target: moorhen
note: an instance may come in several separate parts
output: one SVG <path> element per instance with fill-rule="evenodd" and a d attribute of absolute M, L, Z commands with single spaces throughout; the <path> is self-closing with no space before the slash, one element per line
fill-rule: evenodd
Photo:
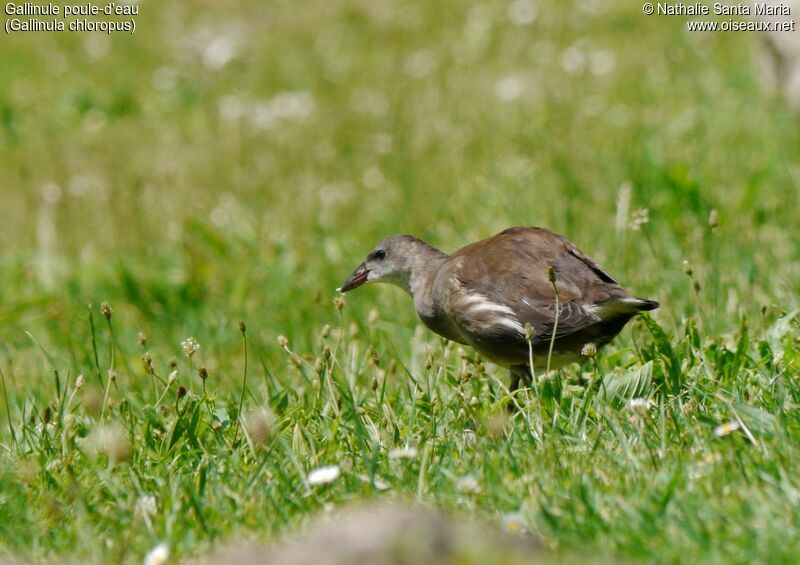
<path fill-rule="evenodd" d="M 471 346 L 491 361 L 510 368 L 512 390 L 517 388 L 521 379 L 530 379 L 529 344 L 532 350 L 534 368 L 558 368 L 579 358 L 584 345 L 591 344 L 598 348 L 610 342 L 637 313 L 658 308 L 658 301 L 632 297 L 600 266 L 564 237 L 548 229 L 533 227 L 513 227 L 489 238 L 469 245 L 449 255 L 410 235 L 393 235 L 379 242 L 338 290 L 344 293 L 370 282 L 393 283 L 412 295 L 417 314 L 428 328 L 447 339 Z"/>

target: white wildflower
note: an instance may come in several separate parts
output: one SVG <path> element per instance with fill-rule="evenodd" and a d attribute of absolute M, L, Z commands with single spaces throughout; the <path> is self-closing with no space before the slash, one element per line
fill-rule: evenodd
<path fill-rule="evenodd" d="M 188 357 L 192 357 L 200 347 L 199 343 L 193 337 L 189 337 L 181 342 L 181 346 L 184 352 Z"/>
<path fill-rule="evenodd" d="M 579 73 L 584 69 L 586 62 L 586 58 L 584 53 L 578 46 L 570 46 L 562 52 L 561 59 L 561 66 L 568 74 L 575 74 Z"/>
<path fill-rule="evenodd" d="M 171 385 L 177 380 L 178 376 L 178 371 L 174 370 L 169 374 L 168 379 L 168 384 Z"/>
<path fill-rule="evenodd" d="M 370 480 L 369 476 L 365 474 L 361 474 L 357 476 L 361 482 L 368 484 L 373 484 L 376 489 L 381 491 L 390 489 L 390 485 L 385 481 L 376 475 Z"/>
<path fill-rule="evenodd" d="M 368 324 L 371 325 L 375 325 L 378 321 L 380 316 L 378 310 L 373 308 L 369 313 L 368 318 Z"/>
<path fill-rule="evenodd" d="M 236 56 L 236 45 L 235 41 L 228 37 L 218 37 L 210 41 L 203 52 L 203 59 L 205 66 L 213 70 L 219 70 L 228 64 Z"/>
<path fill-rule="evenodd" d="M 608 74 L 614 70 L 616 64 L 613 52 L 608 50 L 601 49 L 592 52 L 589 56 L 589 63 L 592 74 L 596 76 L 603 76 Z"/>
<path fill-rule="evenodd" d="M 260 100 L 250 104 L 250 112 L 251 122 L 257 129 L 266 130 L 276 127 L 281 121 L 302 122 L 309 118 L 315 109 L 314 97 L 310 92 L 302 90 L 295 91 L 284 91 L 276 93 L 273 97 L 267 100 Z"/>
<path fill-rule="evenodd" d="M 102 35 L 93 34 L 87 36 L 83 46 L 88 56 L 95 61 L 100 60 L 107 56 L 111 47 L 111 39 L 106 34 Z"/>
<path fill-rule="evenodd" d="M 649 222 L 649 210 L 645 208 L 635 210 L 632 214 L 632 218 L 630 224 L 631 230 L 636 231 L 640 230 L 642 226 Z"/>
<path fill-rule="evenodd" d="M 124 428 L 117 424 L 101 425 L 94 429 L 87 438 L 87 445 L 94 453 L 105 455 L 112 462 L 129 460 L 132 455 L 132 447 L 127 434 Z"/>
<path fill-rule="evenodd" d="M 45 432 L 49 433 L 53 433 L 55 430 L 55 426 L 54 422 L 39 422 L 36 426 L 36 431 L 40 434 Z"/>
<path fill-rule="evenodd" d="M 269 408 L 261 407 L 249 411 L 246 416 L 245 422 L 245 426 L 250 437 L 254 444 L 258 445 L 266 443 L 272 433 L 275 417 Z"/>
<path fill-rule="evenodd" d="M 734 420 L 720 425 L 716 427 L 714 431 L 714 435 L 719 438 L 727 436 L 741 429 L 741 425 L 738 421 Z"/>
<path fill-rule="evenodd" d="M 167 562 L 169 555 L 169 546 L 163 542 L 157 545 L 147 553 L 143 561 L 144 565 L 162 565 Z"/>
<path fill-rule="evenodd" d="M 516 0 L 509 5 L 507 11 L 507 17 L 510 22 L 515 25 L 522 26 L 528 25 L 534 22 L 538 14 L 538 6 L 531 0 Z"/>
<path fill-rule="evenodd" d="M 475 493 L 479 492 L 480 488 L 479 484 L 476 478 L 472 475 L 465 475 L 457 480 L 456 487 L 460 492 L 469 493 Z"/>
<path fill-rule="evenodd" d="M 716 229 L 718 227 L 719 223 L 719 213 L 717 209 L 712 209 L 709 215 L 709 225 L 712 229 Z"/>
<path fill-rule="evenodd" d="M 235 122 L 241 119 L 245 113 L 246 107 L 242 99 L 236 95 L 229 95 L 221 98 L 219 105 L 219 114 L 221 119 L 228 122 Z"/>
<path fill-rule="evenodd" d="M 381 188 L 385 183 L 385 179 L 379 167 L 373 166 L 364 171 L 362 178 L 362 182 L 365 187 L 374 190 Z"/>
<path fill-rule="evenodd" d="M 502 527 L 505 532 L 512 534 L 520 534 L 526 532 L 526 523 L 523 515 L 517 511 L 512 513 L 508 513 L 502 516 Z"/>
<path fill-rule="evenodd" d="M 157 513 L 157 501 L 154 495 L 144 495 L 137 499 L 135 510 L 137 514 L 146 518 L 153 516 Z"/>
<path fill-rule="evenodd" d="M 41 195 L 42 193 L 42 198 L 46 204 L 53 205 L 59 202 L 62 196 L 62 190 L 60 186 L 54 183 L 46 183 L 42 188 Z"/>
<path fill-rule="evenodd" d="M 75 386 L 76 390 L 82 388 L 85 384 L 85 379 L 83 375 L 84 374 L 79 374 L 76 379 Z"/>
<path fill-rule="evenodd" d="M 435 72 L 439 64 L 439 57 L 435 52 L 423 49 L 410 54 L 404 61 L 404 69 L 407 74 L 414 78 L 423 78 Z"/>
<path fill-rule="evenodd" d="M 640 397 L 631 399 L 627 404 L 626 408 L 631 411 L 641 412 L 645 412 L 651 408 L 654 404 L 652 400 L 648 398 L 644 398 Z"/>
<path fill-rule="evenodd" d="M 525 86 L 523 81 L 519 76 L 513 75 L 506 75 L 497 81 L 495 85 L 495 95 L 500 101 L 507 102 L 512 102 L 522 97 L 525 91 Z"/>
<path fill-rule="evenodd" d="M 153 72 L 151 81 L 154 88 L 160 91 L 166 91 L 173 90 L 177 84 L 178 76 L 178 71 L 172 67 L 166 66 L 161 66 Z"/>
<path fill-rule="evenodd" d="M 251 123 L 255 125 L 258 129 L 267 130 L 275 127 L 277 121 L 277 117 L 275 112 L 269 101 L 260 101 L 253 104 L 252 109 L 252 118 Z"/>
<path fill-rule="evenodd" d="M 307 479 L 308 483 L 313 486 L 331 483 L 340 477 L 341 472 L 338 465 L 332 465 L 330 466 L 326 466 L 315 469 L 309 472 Z"/>
<path fill-rule="evenodd" d="M 269 106 L 275 118 L 296 121 L 302 121 L 309 117 L 313 112 L 315 108 L 315 104 L 314 99 L 311 93 L 303 90 L 279 92 L 269 101 Z"/>
<path fill-rule="evenodd" d="M 391 450 L 388 455 L 389 459 L 393 459 L 416 458 L 418 455 L 418 451 L 415 447 L 406 446 L 404 447 Z"/>

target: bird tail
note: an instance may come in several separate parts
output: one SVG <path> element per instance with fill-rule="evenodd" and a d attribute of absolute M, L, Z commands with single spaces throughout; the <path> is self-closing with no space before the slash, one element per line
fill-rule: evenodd
<path fill-rule="evenodd" d="M 638 307 L 637 306 L 638 311 L 651 311 L 656 309 L 660 307 L 660 303 L 655 300 L 639 298 L 634 299 L 639 302 Z"/>
<path fill-rule="evenodd" d="M 622 298 L 615 298 L 599 304 L 594 305 L 591 311 L 603 320 L 610 320 L 622 316 L 627 318 L 639 312 L 650 311 L 658 308 L 660 304 L 654 300 L 631 297 L 626 297 Z"/>

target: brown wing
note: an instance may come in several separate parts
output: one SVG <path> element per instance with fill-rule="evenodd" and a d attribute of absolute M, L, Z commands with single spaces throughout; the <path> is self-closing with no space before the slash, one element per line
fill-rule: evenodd
<path fill-rule="evenodd" d="M 468 336 L 477 332 L 482 334 L 491 333 L 497 338 L 525 340 L 521 330 L 528 323 L 534 328 L 534 344 L 546 342 L 551 338 L 556 317 L 556 292 L 548 277 L 548 267 L 552 266 L 556 274 L 559 307 L 557 337 L 572 334 L 600 321 L 592 306 L 617 298 L 627 298 L 627 294 L 600 266 L 582 253 L 567 239 L 551 231 L 541 228 L 511 228 L 495 236 L 463 248 L 450 256 L 447 268 L 458 289 L 452 296 L 449 306 L 454 320 Z"/>

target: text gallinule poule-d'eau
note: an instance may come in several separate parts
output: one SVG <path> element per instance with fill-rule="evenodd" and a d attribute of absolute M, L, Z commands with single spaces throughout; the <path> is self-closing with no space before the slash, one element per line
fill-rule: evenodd
<path fill-rule="evenodd" d="M 555 339 L 549 365 L 551 369 L 577 360 L 584 346 L 592 342 L 598 348 L 610 342 L 637 313 L 658 308 L 659 302 L 631 296 L 597 264 L 563 236 L 543 228 L 514 227 L 489 238 L 469 245 L 449 255 L 410 235 L 393 235 L 379 242 L 339 289 L 343 293 L 369 282 L 390 282 L 411 294 L 417 314 L 429 329 L 450 340 L 471 346 L 491 361 L 510 368 L 513 390 L 521 379 L 529 377 L 529 337 L 532 345 L 534 368 L 546 368 L 554 327 Z M 556 305 L 559 309 L 556 323 Z"/>

